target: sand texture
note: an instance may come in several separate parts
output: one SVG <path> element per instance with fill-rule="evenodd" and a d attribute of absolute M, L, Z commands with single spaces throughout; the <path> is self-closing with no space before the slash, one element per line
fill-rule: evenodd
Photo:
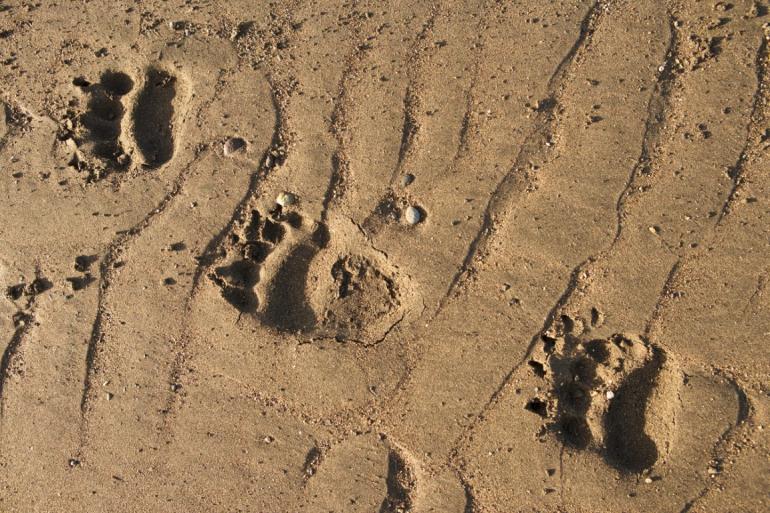
<path fill-rule="evenodd" d="M 0 0 L 0 513 L 634 513 L 767 513 L 770 509 L 770 8 L 766 0 L 454 0 L 450 1 L 72 0 Z"/>

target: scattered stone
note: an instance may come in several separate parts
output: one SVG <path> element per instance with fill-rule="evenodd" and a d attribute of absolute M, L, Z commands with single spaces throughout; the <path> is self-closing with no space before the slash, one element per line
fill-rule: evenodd
<path fill-rule="evenodd" d="M 651 226 L 647 229 L 651 232 L 650 233 L 657 235 L 660 233 L 660 228 L 657 226 Z"/>
<path fill-rule="evenodd" d="M 415 176 L 412 174 L 408 173 L 403 176 L 401 182 L 401 186 L 405 187 L 409 186 L 415 180 Z"/>
<path fill-rule="evenodd" d="M 164 285 L 169 286 L 174 285 L 178 282 L 172 277 L 168 277 L 163 280 Z"/>
<path fill-rule="evenodd" d="M 69 466 L 72 468 L 76 467 L 80 465 L 80 461 L 79 460 L 74 458 L 70 458 L 68 461 Z"/>
<path fill-rule="evenodd" d="M 276 203 L 282 207 L 290 206 L 296 203 L 297 198 L 294 194 L 287 192 L 280 192 L 276 198 Z"/>
<path fill-rule="evenodd" d="M 411 225 L 415 225 L 420 222 L 422 218 L 422 214 L 418 208 L 413 206 L 409 206 L 405 211 L 404 218 L 407 224 Z"/>
<path fill-rule="evenodd" d="M 653 479 L 649 477 L 645 478 L 644 482 L 647 484 L 651 484 L 653 481 Z"/>
<path fill-rule="evenodd" d="M 233 154 L 238 152 L 245 151 L 247 144 L 245 140 L 238 137 L 234 137 L 227 140 L 224 145 L 223 150 L 225 156 L 229 156 Z"/>
<path fill-rule="evenodd" d="M 177 252 L 186 249 L 186 246 L 184 242 L 176 242 L 169 245 L 169 250 Z"/>
<path fill-rule="evenodd" d="M 614 392 L 610 390 L 608 390 L 605 395 L 608 400 L 610 400 L 614 398 L 615 396 Z"/>
<path fill-rule="evenodd" d="M 177 383 L 173 383 L 170 387 L 172 392 L 178 392 L 182 387 L 182 385 Z"/>

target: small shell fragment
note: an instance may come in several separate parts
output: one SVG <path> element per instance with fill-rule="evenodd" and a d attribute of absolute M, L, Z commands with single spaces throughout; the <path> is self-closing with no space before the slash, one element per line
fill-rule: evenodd
<path fill-rule="evenodd" d="M 289 206 L 295 204 L 298 198 L 293 194 L 288 192 L 280 192 L 276 198 L 276 203 L 282 207 Z"/>

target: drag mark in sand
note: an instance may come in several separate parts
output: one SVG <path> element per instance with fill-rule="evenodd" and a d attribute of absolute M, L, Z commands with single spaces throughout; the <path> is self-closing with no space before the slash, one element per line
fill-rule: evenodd
<path fill-rule="evenodd" d="M 347 149 L 350 137 L 349 128 L 349 109 L 351 105 L 351 89 L 368 51 L 372 49 L 371 37 L 361 38 L 361 29 L 360 24 L 356 23 L 353 36 L 358 42 L 353 51 L 346 60 L 345 68 L 340 79 L 331 117 L 331 132 L 337 143 L 337 148 L 332 156 L 330 179 L 322 201 L 322 209 L 319 222 L 326 223 L 328 216 L 329 210 L 342 201 L 345 194 L 346 186 L 350 179 L 350 160 L 347 154 Z"/>
<path fill-rule="evenodd" d="M 397 161 L 388 184 L 392 187 L 402 172 L 405 163 L 413 151 L 413 147 L 418 136 L 420 127 L 418 116 L 423 109 L 423 101 L 420 92 L 420 86 L 422 66 L 424 59 L 423 55 L 427 52 L 428 46 L 424 44 L 433 30 L 440 8 L 434 4 L 427 20 L 423 23 L 423 27 L 416 37 L 411 47 L 406 68 L 408 80 L 403 102 L 403 115 L 402 134 Z"/>
<path fill-rule="evenodd" d="M 439 303 L 438 312 L 444 308 L 457 289 L 463 286 L 474 272 L 477 259 L 486 252 L 498 229 L 498 219 L 507 217 L 511 205 L 516 196 L 525 191 L 532 177 L 526 166 L 534 155 L 544 154 L 549 149 L 556 121 L 556 112 L 573 64 L 577 63 L 582 55 L 591 45 L 593 35 L 605 12 L 605 2 L 597 0 L 588 10 L 581 24 L 578 38 L 556 68 L 548 81 L 546 99 L 539 102 L 534 126 L 522 144 L 512 166 L 496 187 L 484 209 L 482 223 L 470 244 L 461 264 L 451 281 L 446 294 Z"/>

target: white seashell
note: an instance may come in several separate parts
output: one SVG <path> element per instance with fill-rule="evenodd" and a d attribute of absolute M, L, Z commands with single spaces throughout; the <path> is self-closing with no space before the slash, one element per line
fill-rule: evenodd
<path fill-rule="evenodd" d="M 276 199 L 276 203 L 282 207 L 288 206 L 296 203 L 297 198 L 294 194 L 287 192 L 282 192 L 278 194 Z"/>
<path fill-rule="evenodd" d="M 407 223 L 411 225 L 414 225 L 420 222 L 422 218 L 422 215 L 419 209 L 413 206 L 408 206 L 404 213 L 404 218 Z"/>

